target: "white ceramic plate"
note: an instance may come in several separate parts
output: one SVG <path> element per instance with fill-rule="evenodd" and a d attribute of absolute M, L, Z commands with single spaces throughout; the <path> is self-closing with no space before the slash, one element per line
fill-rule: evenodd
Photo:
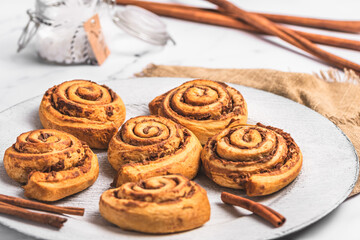
<path fill-rule="evenodd" d="M 287 219 L 286 223 L 280 228 L 273 228 L 270 224 L 247 212 L 238 208 L 223 204 L 220 199 L 220 191 L 227 191 L 244 196 L 242 191 L 223 188 L 216 185 L 200 173 L 195 180 L 207 190 L 211 205 L 211 220 L 202 227 L 191 231 L 169 235 L 149 235 L 121 230 L 103 219 L 98 212 L 98 203 L 101 193 L 108 189 L 115 173 L 107 161 L 106 151 L 95 151 L 99 157 L 100 173 L 98 180 L 92 187 L 80 193 L 57 202 L 58 205 L 66 205 L 86 208 L 86 213 L 84 217 L 71 216 L 62 229 L 58 230 L 3 215 L 0 215 L 0 223 L 28 235 L 49 239 L 140 239 L 147 238 L 156 239 L 266 239 L 279 237 L 301 229 L 320 219 L 333 210 L 346 198 L 353 188 L 358 176 L 358 159 L 353 146 L 344 134 L 331 122 L 319 114 L 301 105 L 279 96 L 262 91 L 237 85 L 231 85 L 242 93 L 248 104 L 250 123 L 260 122 L 264 124 L 279 127 L 290 133 L 302 150 L 304 159 L 303 167 L 299 176 L 289 186 L 278 192 L 266 197 L 252 198 L 255 200 L 270 206 L 284 215 Z M 190 79 L 160 78 L 138 78 L 113 81 L 105 83 L 120 95 L 126 105 L 128 119 L 135 116 L 149 114 L 147 104 L 155 97 Z M 38 96 L 10 108 L 0 113 L 0 155 L 3 156 L 5 149 L 14 143 L 17 136 L 24 132 L 42 127 L 38 117 L 38 108 L 42 96 Z M 21 186 L 7 176 L 2 164 L 0 164 L 0 185 L 1 193 L 16 196 L 23 197 Z"/>

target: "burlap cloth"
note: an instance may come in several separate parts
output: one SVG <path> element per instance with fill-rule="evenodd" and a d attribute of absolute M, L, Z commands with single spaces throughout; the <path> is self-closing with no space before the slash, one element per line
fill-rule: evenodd
<path fill-rule="evenodd" d="M 351 72 L 346 72 L 344 79 L 339 79 L 341 78 L 336 71 L 331 71 L 318 75 L 314 75 L 302 73 L 295 73 L 264 69 L 210 69 L 198 67 L 170 66 L 152 64 L 135 76 L 148 77 L 177 77 L 200 78 L 239 84 L 271 92 L 275 94 L 283 96 L 313 109 L 326 117 L 337 125 L 348 137 L 354 145 L 359 156 L 360 150 L 360 87 L 357 83 L 360 81 L 359 77 Z M 360 180 L 358 180 L 350 196 L 360 193 Z"/>

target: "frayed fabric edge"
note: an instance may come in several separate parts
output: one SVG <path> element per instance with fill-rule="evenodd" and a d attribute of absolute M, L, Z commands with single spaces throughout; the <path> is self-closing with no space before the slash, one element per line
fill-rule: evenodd
<path fill-rule="evenodd" d="M 154 69 L 157 67 L 155 64 L 151 63 L 147 65 L 141 72 L 137 73 L 134 74 L 135 77 L 147 77 L 152 74 L 150 73 L 155 70 Z"/>
<path fill-rule="evenodd" d="M 356 84 L 356 85 L 360 84 L 360 77 L 352 70 L 348 69 L 344 69 L 344 71 L 343 72 L 337 69 L 331 68 L 327 70 L 322 70 L 318 73 L 313 73 L 314 76 L 325 81 L 330 82 L 339 82 Z"/>
<path fill-rule="evenodd" d="M 353 84 L 358 85 L 360 84 L 360 76 L 356 74 L 353 70 L 349 69 L 344 69 L 343 71 L 333 68 L 331 68 L 327 70 L 322 70 L 321 69 L 319 73 L 313 73 L 313 77 L 314 76 L 327 82 L 338 82 L 349 83 Z M 141 72 L 133 74 L 136 77 L 146 77 L 151 76 L 153 71 L 157 68 L 157 64 L 149 63 Z"/>

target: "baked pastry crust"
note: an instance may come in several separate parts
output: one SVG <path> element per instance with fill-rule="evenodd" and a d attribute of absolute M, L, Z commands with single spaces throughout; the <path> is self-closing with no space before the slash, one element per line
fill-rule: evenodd
<path fill-rule="evenodd" d="M 84 80 L 72 80 L 53 87 L 48 90 L 43 97 L 39 110 L 39 114 L 41 122 L 44 128 L 61 130 L 70 133 L 79 139 L 86 142 L 91 148 L 106 149 L 110 140 L 124 121 L 126 112 L 124 103 L 118 95 L 105 85 L 99 85 L 93 82 Z"/>
<path fill-rule="evenodd" d="M 198 138 L 202 145 L 206 143 L 209 137 L 224 129 L 232 122 L 237 122 L 244 125 L 247 121 L 247 105 L 241 93 L 235 89 L 223 83 L 207 80 L 199 79 L 187 82 L 175 88 L 164 94 L 157 97 L 149 103 L 150 114 L 163 116 L 169 118 L 191 130 Z"/>
<path fill-rule="evenodd" d="M 259 196 L 271 194 L 283 188 L 295 179 L 301 170 L 303 158 L 300 150 L 298 146 L 289 134 L 280 129 L 269 126 L 265 126 L 259 123 L 256 125 L 233 125 L 212 137 L 204 147 L 201 156 L 202 161 L 206 175 L 216 183 L 222 186 L 237 189 L 244 189 L 247 195 L 252 196 Z"/>
<path fill-rule="evenodd" d="M 24 184 L 25 196 L 31 198 L 43 201 L 55 201 L 84 190 L 90 186 L 96 181 L 99 171 L 99 167 L 97 157 L 86 144 L 82 142 L 73 136 L 67 133 L 52 129 L 42 129 L 28 132 L 21 134 L 17 139 L 16 143 L 6 150 L 4 156 L 4 166 L 9 177 L 20 183 Z"/>
<path fill-rule="evenodd" d="M 158 176 L 136 182 L 126 183 L 119 188 L 108 190 L 101 195 L 99 206 L 101 215 L 108 221 L 124 229 L 148 233 L 170 233 L 184 231 L 196 228 L 201 226 L 210 219 L 210 205 L 207 196 L 206 191 L 196 183 L 178 175 L 169 175 L 165 176 Z"/>
<path fill-rule="evenodd" d="M 169 119 L 157 116 L 140 116 L 131 119 L 124 123 L 120 130 L 112 139 L 109 145 L 108 154 L 108 159 L 113 168 L 118 171 L 117 175 L 114 181 L 114 186 L 119 186 L 126 182 L 134 182 L 154 176 L 170 174 L 181 174 L 191 179 L 195 177 L 198 171 L 200 163 L 200 155 L 202 148 L 200 143 L 196 137 L 192 132 Z"/>

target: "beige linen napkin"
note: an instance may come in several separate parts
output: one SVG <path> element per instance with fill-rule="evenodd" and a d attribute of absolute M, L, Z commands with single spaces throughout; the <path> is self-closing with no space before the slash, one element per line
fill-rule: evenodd
<path fill-rule="evenodd" d="M 358 76 L 351 72 L 346 72 L 344 82 L 336 81 L 341 77 L 334 71 L 330 71 L 326 74 L 322 73 L 321 76 L 317 76 L 303 73 L 295 73 L 264 69 L 212 69 L 197 67 L 171 66 L 151 64 L 140 73 L 135 76 L 144 77 L 179 77 L 200 78 L 239 84 L 271 92 L 275 94 L 283 96 L 313 109 L 326 117 L 337 125 L 348 137 L 354 145 L 359 156 L 360 150 L 360 86 L 357 84 L 360 80 Z M 360 193 L 360 179 L 358 181 L 350 196 Z"/>

